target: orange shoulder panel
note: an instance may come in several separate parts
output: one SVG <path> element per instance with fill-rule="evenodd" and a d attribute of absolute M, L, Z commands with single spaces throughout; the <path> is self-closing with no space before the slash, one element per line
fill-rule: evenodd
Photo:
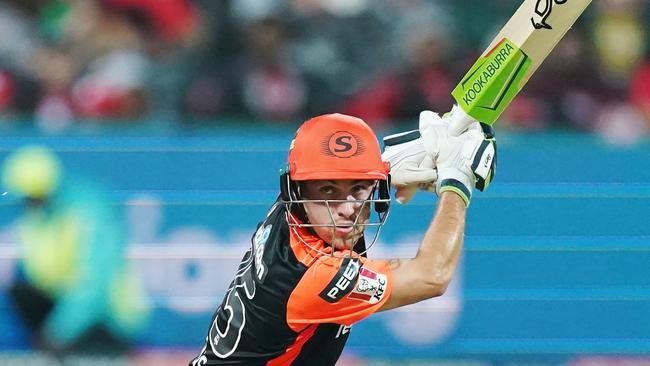
<path fill-rule="evenodd" d="M 337 256 L 321 255 L 315 259 L 289 297 L 287 308 L 287 323 L 292 330 L 299 331 L 312 324 L 319 323 L 333 323 L 350 325 L 366 317 L 380 309 L 389 297 L 392 290 L 392 275 L 388 261 L 381 260 L 372 260 L 365 258 L 353 258 Z"/>

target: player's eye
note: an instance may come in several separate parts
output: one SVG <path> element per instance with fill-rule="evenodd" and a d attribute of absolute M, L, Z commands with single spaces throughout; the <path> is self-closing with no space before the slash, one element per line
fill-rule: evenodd
<path fill-rule="evenodd" d="M 320 193 L 326 195 L 331 195 L 335 193 L 335 187 L 334 187 L 330 185 L 320 186 L 319 191 Z"/>
<path fill-rule="evenodd" d="M 355 185 L 352 190 L 354 194 L 362 193 L 367 190 L 367 187 L 366 187 L 362 185 Z"/>
<path fill-rule="evenodd" d="M 372 184 L 358 184 L 353 187 L 352 190 L 353 195 L 358 199 L 367 199 L 371 192 L 372 188 Z"/>

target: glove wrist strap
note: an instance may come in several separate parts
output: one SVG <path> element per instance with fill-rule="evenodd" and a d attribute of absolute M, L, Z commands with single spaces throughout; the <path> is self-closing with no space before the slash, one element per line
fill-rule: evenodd
<path fill-rule="evenodd" d="M 471 198 L 471 191 L 474 186 L 469 176 L 465 174 L 460 170 L 447 168 L 448 169 L 441 168 L 439 171 L 439 178 L 437 184 L 437 192 L 439 194 L 445 191 L 452 191 L 460 195 L 465 202 L 467 207 Z"/>

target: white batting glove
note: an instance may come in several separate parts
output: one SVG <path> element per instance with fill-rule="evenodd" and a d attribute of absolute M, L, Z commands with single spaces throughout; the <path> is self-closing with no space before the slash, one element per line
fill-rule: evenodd
<path fill-rule="evenodd" d="M 428 155 L 423 143 L 422 136 L 418 130 L 413 130 L 384 137 L 384 151 L 382 154 L 382 160 L 390 162 L 391 185 L 396 188 L 395 197 L 397 201 L 403 204 L 408 203 L 416 192 L 418 187 L 424 188 L 435 187 L 435 182 L 437 178 L 437 172 L 435 169 L 434 160 Z"/>
<path fill-rule="evenodd" d="M 447 142 L 449 134 L 448 131 L 448 121 L 444 118 L 441 117 L 433 111 L 425 110 L 420 113 L 419 120 L 419 130 L 422 136 L 423 143 L 429 157 L 435 162 L 439 154 L 440 147 Z"/>
<path fill-rule="evenodd" d="M 382 155 L 383 160 L 391 163 L 391 185 L 397 188 L 395 195 L 397 202 L 406 203 L 411 199 L 418 189 L 436 192 L 435 183 L 437 179 L 437 174 L 435 163 L 440 145 L 446 142 L 448 134 L 447 122 L 436 113 L 431 111 L 422 111 L 419 117 L 419 130 L 409 131 L 385 137 L 384 142 L 385 149 Z"/>
<path fill-rule="evenodd" d="M 448 135 L 448 122 L 436 113 L 426 110 L 420 113 L 419 120 L 419 130 L 409 131 L 388 136 L 384 138 L 384 152 L 382 156 L 383 160 L 390 162 L 391 170 L 391 185 L 397 188 L 395 195 L 397 201 L 404 204 L 411 199 L 418 189 L 436 192 L 435 184 L 437 177 L 435 162 L 437 158 L 440 144 L 446 143 Z"/>
<path fill-rule="evenodd" d="M 436 161 L 438 172 L 438 180 L 436 186 L 436 192 L 440 194 L 445 191 L 453 191 L 463 198 L 467 206 L 470 202 L 472 191 L 475 187 L 482 191 L 486 189 L 493 178 L 496 168 L 496 141 L 493 133 L 490 129 L 484 132 L 481 125 L 474 123 L 458 137 L 449 136 L 445 144 L 441 144 L 439 148 L 439 154 Z"/>
<path fill-rule="evenodd" d="M 450 173 L 447 166 L 442 166 L 446 175 L 439 175 L 442 171 L 436 166 L 442 158 L 445 162 L 451 158 L 440 156 L 443 152 L 448 155 L 453 154 L 449 150 L 458 143 L 458 137 L 450 136 L 449 129 L 450 123 L 454 110 L 450 113 L 441 118 L 437 113 L 430 111 L 424 111 L 420 113 L 419 124 L 419 130 L 409 131 L 388 136 L 384 138 L 384 151 L 382 159 L 391 163 L 391 185 L 397 188 L 395 195 L 397 201 L 401 203 L 407 203 L 419 189 L 438 193 L 452 188 L 446 188 L 454 181 L 446 182 L 444 186 L 439 185 L 442 177 L 451 178 L 462 183 L 462 187 L 468 187 L 463 197 L 468 204 L 471 196 L 471 190 L 475 187 L 482 191 L 486 189 L 493 177 L 496 166 L 496 143 L 493 130 L 489 126 L 480 124 L 473 120 L 463 129 L 464 134 L 470 133 L 461 140 L 470 138 L 480 139 L 478 147 L 464 153 L 470 161 L 469 165 L 471 174 L 464 180 Z"/>

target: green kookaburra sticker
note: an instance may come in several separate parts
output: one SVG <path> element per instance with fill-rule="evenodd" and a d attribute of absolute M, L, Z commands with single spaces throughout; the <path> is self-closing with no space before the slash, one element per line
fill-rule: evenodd
<path fill-rule="evenodd" d="M 470 116 L 483 123 L 492 124 L 509 104 L 521 88 L 520 82 L 524 76 L 531 62 L 529 57 L 508 39 L 504 39 L 488 53 L 479 59 L 453 91 L 452 94 L 460 107 Z"/>

